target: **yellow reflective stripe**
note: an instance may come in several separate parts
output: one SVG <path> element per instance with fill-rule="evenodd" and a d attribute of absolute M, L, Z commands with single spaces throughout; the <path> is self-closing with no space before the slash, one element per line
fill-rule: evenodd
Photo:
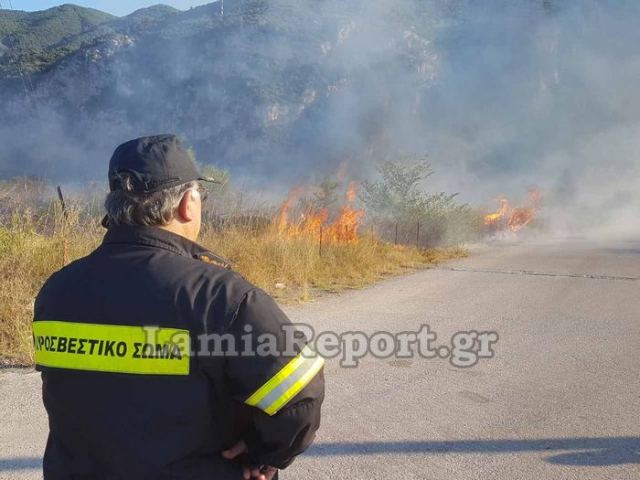
<path fill-rule="evenodd" d="M 246 404 L 257 407 L 265 411 L 276 401 L 282 397 L 290 388 L 292 383 L 297 382 L 314 364 L 318 359 L 323 362 L 321 358 L 317 356 L 308 345 L 302 351 L 275 375 L 254 393 L 245 401 Z"/>
<path fill-rule="evenodd" d="M 254 393 L 245 401 L 248 405 L 255 406 L 292 373 L 305 361 L 304 355 L 313 355 L 313 351 L 306 345 L 305 348 L 293 359 L 275 375 Z"/>
<path fill-rule="evenodd" d="M 317 374 L 324 364 L 324 359 L 320 357 L 317 357 L 314 362 L 301 378 L 294 383 L 284 394 L 264 410 L 267 414 L 272 415 L 276 413 L 301 391 L 315 376 Z"/>
<path fill-rule="evenodd" d="M 51 321 L 34 321 L 33 328 L 36 364 L 41 366 L 67 369 L 118 373 L 160 375 L 188 375 L 190 366 L 190 339 L 188 330 L 169 328 L 111 325 Z"/>

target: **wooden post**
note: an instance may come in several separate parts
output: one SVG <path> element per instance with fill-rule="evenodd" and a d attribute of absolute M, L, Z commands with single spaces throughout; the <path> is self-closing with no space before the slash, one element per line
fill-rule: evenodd
<path fill-rule="evenodd" d="M 66 232 L 67 225 L 68 213 L 64 199 L 61 187 L 57 185 L 57 190 L 59 201 L 60 201 L 63 215 L 62 226 L 63 252 L 62 267 L 66 266 L 69 262 L 68 243 Z"/>
<path fill-rule="evenodd" d="M 397 245 L 398 241 L 398 224 L 396 221 L 395 228 L 395 237 L 394 244 Z"/>
<path fill-rule="evenodd" d="M 62 190 L 60 186 L 57 186 L 57 191 L 59 200 L 61 204 L 64 219 L 66 220 L 68 217 L 68 215 L 65 202 L 63 195 Z"/>
<path fill-rule="evenodd" d="M 372 223 L 370 226 L 370 233 L 372 244 L 375 240 L 374 239 L 374 228 Z"/>
<path fill-rule="evenodd" d="M 420 232 L 420 222 L 417 222 L 417 229 L 416 240 L 416 244 L 417 248 L 419 246 Z"/>
<path fill-rule="evenodd" d="M 323 231 L 323 227 L 321 224 L 320 228 L 319 241 L 319 255 L 321 258 L 322 254 L 322 249 Z"/>

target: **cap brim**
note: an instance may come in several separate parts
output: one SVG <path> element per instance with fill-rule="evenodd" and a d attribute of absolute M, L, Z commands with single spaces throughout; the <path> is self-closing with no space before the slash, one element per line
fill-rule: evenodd
<path fill-rule="evenodd" d="M 215 179 L 212 177 L 200 177 L 196 179 L 199 181 L 203 181 L 216 184 L 223 185 L 225 182 Z"/>

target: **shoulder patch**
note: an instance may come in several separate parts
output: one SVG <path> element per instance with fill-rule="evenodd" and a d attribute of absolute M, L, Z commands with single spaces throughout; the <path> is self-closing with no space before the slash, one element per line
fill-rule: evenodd
<path fill-rule="evenodd" d="M 193 256 L 203 262 L 209 264 L 215 265 L 222 268 L 227 269 L 231 269 L 231 263 L 225 259 L 211 252 L 206 252 Z"/>

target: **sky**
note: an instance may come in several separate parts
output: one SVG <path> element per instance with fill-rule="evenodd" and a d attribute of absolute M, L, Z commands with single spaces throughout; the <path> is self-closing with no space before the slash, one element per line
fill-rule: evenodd
<path fill-rule="evenodd" d="M 96 9 L 120 16 L 129 14 L 136 10 L 154 5 L 160 3 L 172 6 L 176 8 L 184 10 L 188 9 L 192 6 L 196 6 L 211 3 L 216 0 L 207 0 L 203 1 L 195 0 L 72 0 L 66 1 L 44 0 L 0 0 L 1 7 L 29 11 L 44 10 L 59 5 L 67 3 L 71 3 Z"/>

